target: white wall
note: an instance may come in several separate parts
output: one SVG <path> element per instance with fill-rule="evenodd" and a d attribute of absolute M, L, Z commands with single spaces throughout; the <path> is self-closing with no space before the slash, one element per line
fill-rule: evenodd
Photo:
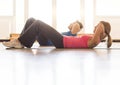
<path fill-rule="evenodd" d="M 0 17 L 0 38 L 4 39 L 5 38 L 9 38 L 9 34 L 14 30 L 11 28 L 14 28 L 14 24 L 13 26 L 14 22 L 15 22 L 13 17 Z"/>
<path fill-rule="evenodd" d="M 0 0 L 0 39 L 3 38 L 9 38 L 9 34 L 16 29 L 14 29 L 15 27 L 15 16 L 14 18 L 15 14 L 15 0 Z"/>

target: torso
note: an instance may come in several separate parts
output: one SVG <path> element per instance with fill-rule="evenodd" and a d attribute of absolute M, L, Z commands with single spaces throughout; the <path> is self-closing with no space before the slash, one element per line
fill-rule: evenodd
<path fill-rule="evenodd" d="M 76 37 L 70 36 L 64 36 L 63 39 L 64 48 L 89 48 L 89 43 L 88 45 L 89 40 L 93 37 L 90 35 L 82 35 L 80 36 L 74 36 Z"/>

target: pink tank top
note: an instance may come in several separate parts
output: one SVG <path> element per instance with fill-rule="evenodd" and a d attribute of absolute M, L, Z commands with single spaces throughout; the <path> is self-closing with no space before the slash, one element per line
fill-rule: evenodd
<path fill-rule="evenodd" d="M 64 48 L 88 48 L 88 41 L 92 36 L 87 35 L 84 35 L 80 36 L 64 36 L 63 39 Z"/>

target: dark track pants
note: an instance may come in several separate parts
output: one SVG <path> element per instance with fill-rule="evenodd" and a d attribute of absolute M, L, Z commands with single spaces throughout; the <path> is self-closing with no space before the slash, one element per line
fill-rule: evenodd
<path fill-rule="evenodd" d="M 51 41 L 56 48 L 61 48 L 65 47 L 63 45 L 63 36 L 52 27 L 49 25 L 39 20 L 35 20 L 34 18 L 29 18 L 31 19 L 28 19 L 26 23 L 22 32 L 21 33 L 20 37 L 18 39 L 23 45 L 29 48 L 32 47 L 33 44 L 36 40 L 40 43 L 38 44 L 45 45 L 46 45 L 47 41 L 50 40 L 51 40 Z"/>

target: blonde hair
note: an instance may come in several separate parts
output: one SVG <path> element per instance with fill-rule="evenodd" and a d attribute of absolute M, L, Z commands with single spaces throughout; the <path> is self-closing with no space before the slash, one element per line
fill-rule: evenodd
<path fill-rule="evenodd" d="M 104 25 L 105 33 L 106 33 L 108 38 L 107 39 L 107 48 L 111 47 L 112 43 L 112 39 L 110 35 L 111 27 L 110 23 L 103 21 L 100 22 Z"/>

